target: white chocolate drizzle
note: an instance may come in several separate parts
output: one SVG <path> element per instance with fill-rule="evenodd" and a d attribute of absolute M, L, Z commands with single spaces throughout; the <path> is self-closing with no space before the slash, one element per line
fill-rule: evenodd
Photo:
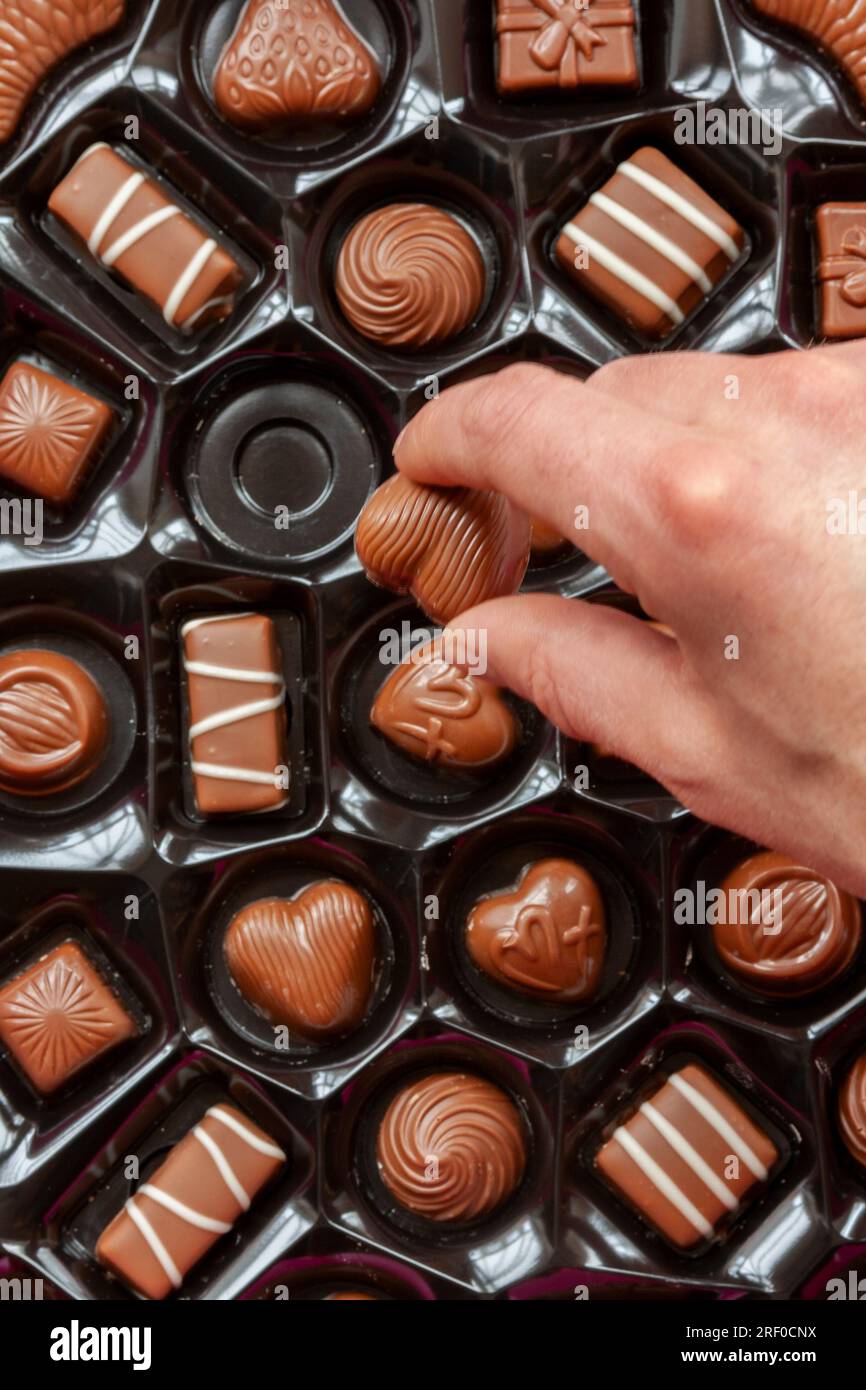
<path fill-rule="evenodd" d="M 144 173 L 135 170 L 112 197 L 98 218 L 87 241 L 88 250 L 110 269 L 122 255 L 151 232 L 171 218 L 184 215 L 181 208 L 176 205 L 167 206 L 143 217 L 110 245 L 104 254 L 99 249 L 119 216 L 141 186 L 149 180 Z M 206 238 L 187 263 L 167 296 L 163 309 L 164 321 L 174 328 L 177 314 L 182 304 L 217 249 L 219 244 L 212 238 Z M 191 315 L 184 325 L 187 329 L 191 328 L 207 309 L 231 301 L 233 296 L 229 295 L 210 300 Z M 86 149 L 77 162 L 76 167 L 94 152 L 112 148 L 104 142 L 97 142 Z M 125 163 L 124 156 L 112 150 Z"/>
<path fill-rule="evenodd" d="M 577 246 L 585 249 L 602 268 L 661 310 L 675 327 L 683 323 L 685 316 L 678 304 L 657 282 L 573 222 L 568 222 L 562 232 Z M 713 289 L 712 281 L 696 261 L 670 238 L 603 191 L 590 195 L 589 202 L 680 270 L 707 296 Z M 617 173 L 626 176 L 708 238 L 734 263 L 739 257 L 740 249 L 733 238 L 707 214 L 662 180 L 630 161 L 618 165 Z"/>

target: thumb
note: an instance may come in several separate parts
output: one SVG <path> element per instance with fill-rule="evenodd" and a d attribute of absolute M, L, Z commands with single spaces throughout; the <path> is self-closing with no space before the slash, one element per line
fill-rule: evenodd
<path fill-rule="evenodd" d="M 703 736 L 696 702 L 689 696 L 679 647 L 673 639 L 640 620 L 611 607 L 542 594 L 493 600 L 473 608 L 449 624 L 456 650 L 479 650 L 479 640 L 486 643 L 487 677 L 531 702 L 569 737 L 597 744 L 638 766 L 668 785 L 680 780 L 685 766 L 696 757 Z"/>

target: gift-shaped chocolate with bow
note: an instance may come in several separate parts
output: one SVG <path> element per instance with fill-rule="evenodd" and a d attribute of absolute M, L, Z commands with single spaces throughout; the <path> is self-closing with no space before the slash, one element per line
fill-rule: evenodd
<path fill-rule="evenodd" d="M 820 330 L 825 337 L 835 339 L 866 337 L 866 203 L 825 203 L 818 211 L 816 219 L 818 239 L 818 279 L 820 286 Z"/>
<path fill-rule="evenodd" d="M 498 88 L 505 95 L 555 87 L 566 89 L 587 86 L 636 88 L 639 78 L 635 44 L 635 4 L 618 0 L 497 0 Z"/>

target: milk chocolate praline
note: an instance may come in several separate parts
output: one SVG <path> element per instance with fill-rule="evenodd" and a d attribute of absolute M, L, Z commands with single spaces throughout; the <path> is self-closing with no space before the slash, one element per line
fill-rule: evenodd
<path fill-rule="evenodd" d="M 720 885 L 725 896 L 724 920 L 713 925 L 715 944 L 724 965 L 740 979 L 764 995 L 798 997 L 813 993 L 834 981 L 847 969 L 859 948 L 861 936 L 861 911 L 859 902 L 822 875 L 783 855 L 764 851 L 747 859 L 733 870 Z"/>
<path fill-rule="evenodd" d="M 472 911 L 466 925 L 466 948 L 478 968 L 509 990 L 553 1003 L 588 1003 L 598 991 L 605 955 L 606 937 L 604 904 L 597 883 L 585 868 L 566 859 L 547 859 L 527 866 L 515 889 L 483 898 Z"/>
<path fill-rule="evenodd" d="M 18 795 L 35 797 L 55 794 L 75 786 L 93 772 L 102 757 L 108 737 L 109 722 L 103 695 L 89 675 L 77 662 L 52 650 L 20 650 L 0 657 L 0 790 Z"/>
<path fill-rule="evenodd" d="M 440 1223 L 468 1223 L 487 1217 L 511 1197 L 521 1181 L 527 1160 L 525 1127 L 516 1105 L 500 1087 L 476 1075 L 441 1071 L 411 1081 L 394 1096 L 382 1120 L 377 1139 L 377 1161 L 382 1182 L 400 1206 L 425 1220 Z"/>
<path fill-rule="evenodd" d="M 866 1051 L 860 1056 L 849 1070 L 841 1088 L 838 1105 L 838 1125 L 843 1140 L 852 1157 L 866 1171 Z"/>

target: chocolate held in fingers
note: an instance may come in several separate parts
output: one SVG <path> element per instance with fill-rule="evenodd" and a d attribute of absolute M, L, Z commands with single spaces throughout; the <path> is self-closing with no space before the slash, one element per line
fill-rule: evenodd
<path fill-rule="evenodd" d="M 513 1195 L 521 1180 L 526 1164 L 526 1133 L 518 1108 L 501 1088 L 478 1076 L 455 1073 L 436 1073 L 410 1083 L 394 1097 L 382 1120 L 377 1141 L 377 1156 L 381 1179 L 398 1203 L 415 1214 L 433 1222 L 472 1222 L 490 1215 Z"/>
<path fill-rule="evenodd" d="M 494 684 L 451 663 L 443 654 L 443 642 L 439 640 L 416 649 L 388 678 L 377 695 L 370 715 L 371 723 L 389 740 L 415 758 L 449 767 L 488 768 L 502 761 L 514 750 L 520 732 L 517 719 Z"/>
<path fill-rule="evenodd" d="M 798 997 L 815 992 L 838 978 L 850 965 L 860 945 L 862 925 L 860 903 L 817 872 L 777 853 L 765 852 L 748 858 L 727 876 L 720 887 L 725 896 L 724 920 L 713 925 L 715 944 L 725 966 L 748 985 L 766 995 Z"/>
<path fill-rule="evenodd" d="M 517 593 L 529 561 L 529 524 L 527 518 L 499 494 L 463 488 L 445 488 L 422 485 L 398 473 L 380 487 L 366 505 L 358 522 L 354 547 L 370 581 L 398 593 L 410 593 L 430 618 L 443 624 L 485 600 Z"/>
<path fill-rule="evenodd" d="M 247 814 L 277 809 L 287 801 L 286 689 L 276 631 L 269 617 L 252 613 L 230 613 L 189 620 L 181 629 L 189 709 L 188 742 L 197 809 L 203 815 Z"/>
<path fill-rule="evenodd" d="M 838 1122 L 841 1135 L 848 1150 L 856 1161 L 866 1170 L 866 1052 L 854 1064 L 846 1076 L 839 1096 L 838 1111 Z"/>
<path fill-rule="evenodd" d="M 364 336 L 386 346 L 418 349 L 442 343 L 459 335 L 475 319 L 485 293 L 486 275 L 482 256 L 473 238 L 453 215 L 429 204 L 394 204 L 374 210 L 355 224 L 343 243 L 337 260 L 335 287 L 342 310 L 353 327 Z"/>
<path fill-rule="evenodd" d="M 495 894 L 481 900 L 472 911 L 466 924 L 466 947 L 480 970 L 512 991 L 554 1003 L 587 1004 L 598 992 L 606 947 L 605 912 L 600 890 L 589 872 L 571 860 L 549 859 L 527 866 L 513 891 Z"/>
<path fill-rule="evenodd" d="M 337 118 L 358 119 L 365 115 L 377 100 L 382 82 L 375 58 L 348 21 L 342 7 L 331 0 L 248 0 L 220 59 L 214 79 L 214 97 L 218 108 L 227 121 L 245 130 L 264 134 L 289 122 Z"/>
<path fill-rule="evenodd" d="M 311 1041 L 344 1035 L 358 1027 L 366 1014 L 373 989 L 375 960 L 375 928 L 370 904 L 359 891 L 340 881 L 325 881 L 310 886 L 291 900 L 273 898 L 252 902 L 235 916 L 226 931 L 225 956 L 234 981 L 247 1000 L 270 1020 Z"/>
<path fill-rule="evenodd" d="M 125 0 L 52 0 L 48 3 L 30 3 L 26 0 L 1 0 L 0 12 L 0 143 L 7 141 L 19 126 L 24 110 L 37 88 L 50 71 L 79 48 L 116 28 L 125 15 Z"/>
<path fill-rule="evenodd" d="M 87 778 L 99 764 L 108 740 L 109 719 L 103 694 L 81 665 L 53 650 L 21 650 L 0 657 L 0 790 L 23 796 L 41 797 L 67 790 Z"/>
<path fill-rule="evenodd" d="M 169 327 L 188 332 L 230 315 L 244 276 L 236 261 L 204 228 L 169 197 L 158 182 L 116 150 L 101 142 L 89 147 L 49 197 L 48 208 L 85 246 L 89 253 L 156 307 Z"/>
<path fill-rule="evenodd" d="M 99 1237 L 95 1256 L 141 1296 L 159 1301 L 182 1287 L 185 1277 L 221 1236 L 229 1233 L 260 1191 L 286 1163 L 286 1156 L 268 1134 L 232 1105 L 218 1104 L 210 1107 L 201 1120 L 172 1150 L 153 1176 L 146 1179 Z"/>

